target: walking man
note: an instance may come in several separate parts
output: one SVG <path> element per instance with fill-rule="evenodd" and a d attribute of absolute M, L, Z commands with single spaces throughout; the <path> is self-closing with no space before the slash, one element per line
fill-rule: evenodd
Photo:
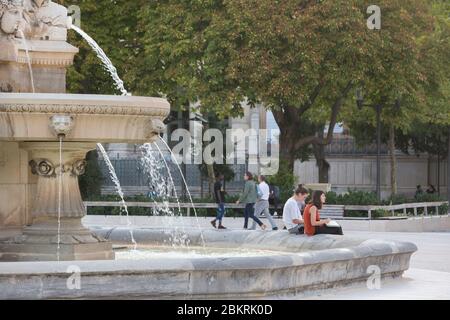
<path fill-rule="evenodd" d="M 258 178 L 259 183 L 258 188 L 258 199 L 255 205 L 255 217 L 259 217 L 262 213 L 268 219 L 272 227 L 272 230 L 279 230 L 275 223 L 274 219 L 272 217 L 269 212 L 269 201 L 270 190 L 269 186 L 265 181 L 265 176 L 261 175 Z M 250 229 L 255 230 L 256 228 L 256 221 L 253 221 L 252 228 Z"/>

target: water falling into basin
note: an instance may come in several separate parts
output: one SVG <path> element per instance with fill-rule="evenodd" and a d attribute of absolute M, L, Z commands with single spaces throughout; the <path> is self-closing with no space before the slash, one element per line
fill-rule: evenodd
<path fill-rule="evenodd" d="M 63 137 L 61 134 L 59 137 L 59 168 L 58 195 L 58 215 L 57 220 L 58 218 L 57 225 L 57 261 L 60 261 L 60 255 L 61 235 L 61 212 L 62 190 L 62 177 L 63 173 L 62 154 L 62 143 Z"/>
<path fill-rule="evenodd" d="M 159 136 L 159 140 L 162 141 L 162 142 L 170 153 L 180 173 L 183 182 L 186 188 L 190 202 L 194 212 L 197 225 L 197 226 L 200 231 L 200 235 L 203 246 L 205 245 L 205 242 L 203 233 L 201 229 L 194 203 L 185 178 L 182 171 L 180 166 L 175 156 L 170 148 L 166 142 L 163 138 Z"/>
<path fill-rule="evenodd" d="M 33 72 L 31 64 L 31 60 L 30 58 L 28 46 L 23 31 L 19 29 L 18 31 L 21 37 L 21 39 L 25 49 L 27 59 L 29 72 L 32 91 L 34 93 L 35 93 L 35 89 Z"/>
<path fill-rule="evenodd" d="M 130 95 L 125 88 L 123 82 L 118 75 L 117 70 L 114 66 L 111 61 L 95 40 L 91 38 L 88 34 L 81 29 L 75 25 L 72 25 L 71 28 L 84 38 L 94 51 L 97 55 L 97 56 L 102 62 L 105 69 L 109 72 L 115 83 L 116 88 L 121 92 L 124 97 Z"/>
<path fill-rule="evenodd" d="M 159 155 L 163 159 L 161 161 L 155 157 L 152 145 L 153 144 L 147 143 L 140 147 L 141 157 L 141 163 L 144 172 L 148 177 L 149 186 L 154 193 L 152 197 L 156 209 L 154 213 L 158 215 L 161 211 L 164 220 L 163 225 L 168 226 L 167 231 L 170 235 L 170 242 L 173 247 L 189 247 L 189 239 L 186 234 L 184 224 L 180 231 L 174 219 L 175 213 L 169 208 L 169 196 L 171 195 L 171 191 L 173 190 L 177 203 L 179 216 L 182 216 L 181 208 L 170 168 L 163 155 L 160 151 Z M 164 170 L 162 164 L 163 162 L 169 177 L 169 188 L 167 188 L 167 184 L 162 173 Z M 158 202 L 154 200 L 155 195 L 158 199 Z"/>
<path fill-rule="evenodd" d="M 121 199 L 120 204 L 121 204 L 121 208 L 125 211 L 127 220 L 127 226 L 129 227 L 130 237 L 131 235 L 131 240 L 134 246 L 135 251 L 137 247 L 137 243 L 134 238 L 133 231 L 131 227 L 132 226 L 131 222 L 129 218 L 129 214 L 127 205 L 124 199 L 124 194 L 121 187 L 119 179 L 117 177 L 114 167 L 111 162 L 108 155 L 105 150 L 102 144 L 98 143 L 97 142 L 97 146 L 101 153 L 106 163 L 112 180 L 115 185 L 117 193 Z"/>

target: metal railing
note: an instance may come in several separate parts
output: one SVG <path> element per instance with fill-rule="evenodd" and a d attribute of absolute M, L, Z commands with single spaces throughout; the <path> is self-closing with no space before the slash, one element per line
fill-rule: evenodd
<path fill-rule="evenodd" d="M 435 208 L 435 212 L 439 213 L 439 207 L 448 203 L 447 201 L 440 202 L 407 203 L 404 204 L 392 205 L 343 205 L 326 205 L 323 209 L 324 213 L 330 210 L 332 211 L 335 209 L 346 211 L 363 211 L 367 212 L 367 217 L 346 217 L 337 215 L 332 217 L 338 219 L 361 220 L 373 220 L 373 212 L 379 210 L 389 211 L 392 213 L 392 217 L 395 217 L 395 212 L 401 210 L 404 215 L 407 216 L 407 209 L 413 209 L 414 216 L 418 216 L 418 209 L 423 208 L 424 212 L 424 216 L 428 216 L 429 212 L 428 208 Z M 104 201 L 85 201 L 84 204 L 87 211 L 87 207 L 119 207 L 122 205 L 118 202 Z M 159 203 L 149 202 L 127 202 L 127 207 L 140 207 L 157 209 L 163 206 Z M 185 209 L 188 217 L 191 215 L 192 205 L 191 203 L 175 203 L 171 202 L 166 205 L 170 208 L 177 208 L 179 207 Z M 218 205 L 214 203 L 194 203 L 195 209 L 215 209 Z M 245 209 L 245 204 L 226 203 L 225 207 L 229 209 Z M 270 208 L 274 208 L 272 205 Z"/>
<path fill-rule="evenodd" d="M 418 216 L 418 209 L 423 208 L 424 212 L 424 216 L 429 216 L 428 208 L 435 208 L 436 215 L 439 215 L 439 207 L 440 207 L 449 203 L 446 201 L 439 202 L 433 202 L 411 203 L 407 203 L 395 205 L 346 205 L 345 208 L 346 211 L 367 211 L 367 219 L 372 220 L 372 213 L 377 210 L 390 211 L 392 217 L 395 217 L 395 212 L 401 210 L 404 216 L 407 216 L 407 209 L 413 209 L 414 216 Z"/>

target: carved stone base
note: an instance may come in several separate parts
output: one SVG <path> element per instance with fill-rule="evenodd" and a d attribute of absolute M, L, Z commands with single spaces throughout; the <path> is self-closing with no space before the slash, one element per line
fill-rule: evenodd
<path fill-rule="evenodd" d="M 38 176 L 35 199 L 32 210 L 33 225 L 25 227 L 22 234 L 6 241 L 0 242 L 0 261 L 49 261 L 60 260 L 96 260 L 115 259 L 111 243 L 96 235 L 82 225 L 81 220 L 85 214 L 85 210 L 78 186 L 78 176 L 84 173 L 85 162 L 84 160 L 86 152 L 95 148 L 95 144 L 67 142 L 63 143 L 61 157 L 58 142 L 23 142 L 20 147 L 29 152 L 29 163 L 32 174 Z M 60 226 L 58 226 L 58 216 L 60 216 Z M 59 182 L 61 178 L 61 187 Z"/>
<path fill-rule="evenodd" d="M 82 226 L 80 219 L 62 219 L 60 229 L 60 244 L 58 250 L 58 223 L 57 219 L 46 219 L 39 221 L 35 221 L 32 226 L 25 228 L 23 234 L 7 241 L 0 243 L 0 261 L 55 261 L 58 257 L 58 251 L 60 261 L 83 260 L 105 260 L 114 259 L 114 254 L 111 243 Z"/>

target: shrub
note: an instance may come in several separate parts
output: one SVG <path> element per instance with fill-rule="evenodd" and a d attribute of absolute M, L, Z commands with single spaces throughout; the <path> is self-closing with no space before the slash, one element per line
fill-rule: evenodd
<path fill-rule="evenodd" d="M 399 194 L 395 194 L 397 195 L 391 195 L 391 197 L 389 197 L 389 199 L 382 201 L 384 205 L 393 205 L 406 203 L 411 202 L 411 198 L 410 200 L 406 195 Z"/>
<path fill-rule="evenodd" d="M 294 188 L 295 188 L 296 178 L 293 173 L 288 167 L 284 160 L 280 160 L 279 170 L 277 174 L 272 176 L 267 176 L 267 183 L 278 186 L 280 189 L 280 203 L 284 203 L 292 196 Z"/>
<path fill-rule="evenodd" d="M 372 192 L 359 191 L 357 190 L 349 189 L 347 194 L 340 195 L 336 197 L 336 204 L 345 205 L 375 205 L 379 204 L 379 202 L 377 198 L 376 193 Z"/>

